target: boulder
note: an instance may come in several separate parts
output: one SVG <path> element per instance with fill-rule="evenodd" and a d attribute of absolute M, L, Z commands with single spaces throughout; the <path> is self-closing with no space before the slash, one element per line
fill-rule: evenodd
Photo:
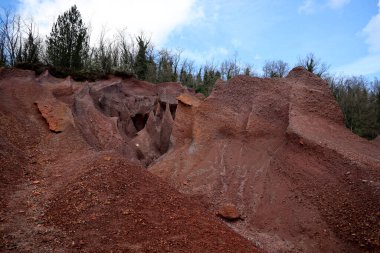
<path fill-rule="evenodd" d="M 188 93 L 181 93 L 177 98 L 177 100 L 181 102 L 186 105 L 191 106 L 199 106 L 199 105 L 201 102 L 199 98 Z"/>
<path fill-rule="evenodd" d="M 73 116 L 69 107 L 65 104 L 55 99 L 48 99 L 44 100 L 36 101 L 35 103 L 42 116 L 48 124 L 50 130 L 57 133 L 65 130 L 69 126 L 74 124 Z"/>
<path fill-rule="evenodd" d="M 234 204 L 229 203 L 225 203 L 221 205 L 217 212 L 217 215 L 229 221 L 233 221 L 241 218 L 241 216 L 237 208 Z"/>

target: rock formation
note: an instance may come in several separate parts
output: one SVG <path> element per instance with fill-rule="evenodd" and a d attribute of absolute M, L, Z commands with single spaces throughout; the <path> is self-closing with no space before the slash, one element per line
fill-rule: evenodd
<path fill-rule="evenodd" d="M 244 76 L 235 77 L 227 82 L 218 81 L 208 99 L 177 83 L 152 84 L 131 78 L 125 79 L 110 76 L 107 80 L 92 82 L 76 82 L 69 77 L 65 79 L 54 78 L 47 72 L 36 78 L 33 72 L 14 69 L 0 69 L 0 252 L 63 251 L 100 252 L 111 251 L 146 252 L 314 252 L 375 252 L 380 250 L 379 234 L 380 178 L 380 147 L 378 139 L 371 142 L 354 135 L 344 127 L 342 114 L 326 82 L 301 68 L 295 68 L 284 78 L 263 79 Z"/>
<path fill-rule="evenodd" d="M 51 77 L 48 73 L 37 78 L 29 71 L 3 69 L 0 74 L 0 252 L 216 252 L 258 252 L 253 243 L 235 233 L 204 207 L 199 200 L 183 195 L 149 172 L 141 165 L 146 163 L 152 154 L 159 155 L 168 148 L 169 129 L 171 125 L 177 95 L 186 90 L 181 85 L 165 84 L 156 86 L 132 79 L 122 80 L 114 78 L 96 83 L 77 83 L 70 79 L 62 80 Z M 154 146 L 144 142 L 139 148 L 135 146 L 143 134 Z M 138 114 L 145 117 L 136 118 Z"/>
<path fill-rule="evenodd" d="M 150 168 L 151 172 L 161 177 L 184 194 L 202 196 L 206 202 L 211 204 L 210 209 L 220 214 L 220 207 L 229 202 L 244 214 L 244 219 L 231 224 L 235 231 L 248 238 L 270 252 L 361 252 L 365 250 L 379 250 L 379 236 L 380 232 L 378 207 L 380 206 L 380 148 L 373 143 L 354 135 L 344 126 L 342 114 L 326 82 L 301 68 L 294 68 L 285 79 L 263 79 L 239 76 L 227 82 L 219 81 L 210 96 L 201 103 L 191 104 L 181 97 L 173 130 L 174 147 Z"/>

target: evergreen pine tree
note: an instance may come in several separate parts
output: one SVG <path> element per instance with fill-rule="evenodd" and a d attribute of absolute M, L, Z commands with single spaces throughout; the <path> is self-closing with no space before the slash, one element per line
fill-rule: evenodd
<path fill-rule="evenodd" d="M 40 40 L 34 36 L 32 31 L 29 31 L 28 36 L 24 43 L 24 46 L 22 52 L 22 62 L 31 64 L 35 64 L 39 62 L 40 62 L 39 57 L 41 47 Z"/>
<path fill-rule="evenodd" d="M 47 46 L 47 54 L 48 62 L 57 67 L 68 68 L 74 70 L 79 70 L 83 67 L 83 63 L 88 54 L 89 48 L 88 42 L 89 38 L 87 29 L 82 20 L 80 13 L 75 4 L 67 11 L 63 15 L 59 15 L 56 23 L 53 25 L 51 33 L 46 42 Z"/>
<path fill-rule="evenodd" d="M 150 42 L 145 40 L 143 35 L 141 35 L 136 38 L 138 46 L 138 52 L 136 57 L 135 64 L 134 69 L 135 67 L 135 73 L 140 80 L 146 80 L 147 76 L 148 69 L 147 50 L 148 46 Z"/>

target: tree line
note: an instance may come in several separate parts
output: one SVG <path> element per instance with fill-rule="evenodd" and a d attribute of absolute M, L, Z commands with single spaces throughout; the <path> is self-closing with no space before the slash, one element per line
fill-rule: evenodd
<path fill-rule="evenodd" d="M 89 29 L 83 21 L 78 9 L 75 5 L 58 17 L 46 39 L 41 38 L 33 22 L 26 22 L 13 12 L 3 10 L 0 14 L 0 66 L 5 66 L 32 69 L 39 73 L 47 68 L 54 76 L 63 77 L 69 75 L 78 80 L 93 80 L 104 78 L 109 74 L 124 76 L 135 76 L 141 80 L 145 80 L 153 83 L 170 82 L 180 82 L 184 85 L 204 94 L 209 95 L 217 79 L 228 80 L 238 75 L 259 76 L 250 64 L 241 64 L 236 57 L 224 61 L 218 65 L 211 63 L 207 63 L 201 66 L 197 66 L 194 61 L 184 58 L 181 50 L 156 49 L 147 36 L 142 33 L 136 36 L 131 36 L 124 30 L 119 31 L 110 39 L 106 39 L 104 31 L 95 43 L 90 43 Z M 363 77 L 336 77 L 328 72 L 329 67 L 311 53 L 299 59 L 297 65 L 303 66 L 309 71 L 327 80 L 337 101 L 341 107 L 345 118 L 346 125 L 352 132 L 369 139 L 375 138 L 380 133 L 380 85 L 378 80 L 369 81 Z M 262 69 L 262 77 L 269 78 L 284 78 L 290 70 L 290 65 L 282 60 L 272 60 L 266 62 Z"/>
<path fill-rule="evenodd" d="M 353 76 L 348 78 L 340 77 L 334 77 L 330 76 L 326 78 L 334 95 L 342 110 L 344 117 L 346 127 L 360 136 L 369 139 L 374 139 L 379 135 L 380 131 L 380 81 L 377 79 L 370 81 L 362 76 Z"/>

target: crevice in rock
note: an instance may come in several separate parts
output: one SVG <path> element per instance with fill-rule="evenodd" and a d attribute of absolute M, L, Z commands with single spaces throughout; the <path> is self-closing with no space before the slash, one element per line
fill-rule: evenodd
<path fill-rule="evenodd" d="M 163 102 L 160 101 L 161 110 L 160 111 L 162 114 L 166 109 L 166 104 L 167 103 Z"/>
<path fill-rule="evenodd" d="M 142 130 L 145 126 L 147 122 L 149 114 L 139 114 L 139 113 L 134 116 L 131 117 L 132 120 L 135 127 L 137 131 L 138 132 Z"/>
<path fill-rule="evenodd" d="M 161 120 L 166 109 L 166 104 L 165 102 L 159 101 L 159 105 L 157 109 L 157 117 Z"/>
<path fill-rule="evenodd" d="M 170 107 L 170 111 L 173 119 L 174 121 L 176 113 L 177 105 L 177 104 L 171 104 L 169 105 Z"/>
<path fill-rule="evenodd" d="M 131 153 L 134 159 L 138 160 L 146 167 L 168 151 L 171 145 L 171 137 L 173 122 L 176 117 L 177 107 L 177 102 L 176 98 L 180 91 L 175 88 L 163 96 L 160 92 L 146 90 L 146 92 L 136 88 L 129 83 L 113 83 L 108 86 L 97 85 L 87 92 L 93 100 L 94 108 L 109 118 L 108 120 L 116 126 L 117 131 L 110 138 L 117 142 L 123 143 L 131 149 L 136 151 Z M 94 128 L 94 135 L 101 135 L 102 133 L 98 128 Z M 130 143 L 132 142 L 140 145 L 138 147 Z M 119 149 L 125 149 L 121 143 Z M 108 139 L 103 143 L 109 143 Z"/>

